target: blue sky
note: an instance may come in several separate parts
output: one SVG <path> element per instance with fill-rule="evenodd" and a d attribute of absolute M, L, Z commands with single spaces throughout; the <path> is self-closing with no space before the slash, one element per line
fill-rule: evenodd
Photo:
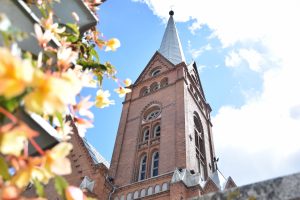
<path fill-rule="evenodd" d="M 121 41 L 121 47 L 115 52 L 99 52 L 102 62 L 109 61 L 118 68 L 118 77 L 122 79 L 129 78 L 135 81 L 154 53 L 159 48 L 168 16 L 168 12 L 172 6 L 175 12 L 174 18 L 177 22 L 177 27 L 187 62 L 196 60 L 207 101 L 213 109 L 212 116 L 216 152 L 220 159 L 219 167 L 226 176 L 232 176 L 239 185 L 300 171 L 300 147 L 299 143 L 300 123 L 300 96 L 298 91 L 300 86 L 298 52 L 300 31 L 299 24 L 296 19 L 300 17 L 296 8 L 300 7 L 297 1 L 290 0 L 273 2 L 271 7 L 269 3 L 256 0 L 241 2 L 237 0 L 220 1 L 216 0 L 209 1 L 189 0 L 185 1 L 175 0 L 158 1 L 154 0 L 109 0 L 103 4 L 98 12 L 100 21 L 99 28 L 107 39 L 115 37 Z M 105 80 L 104 88 L 109 89 L 116 104 L 107 108 L 102 109 L 92 108 L 95 115 L 94 128 L 88 130 L 87 137 L 89 142 L 94 145 L 109 162 L 111 158 L 122 106 L 122 100 L 112 90 L 118 86 L 111 80 Z M 83 95 L 94 94 L 96 90 L 85 90 Z"/>

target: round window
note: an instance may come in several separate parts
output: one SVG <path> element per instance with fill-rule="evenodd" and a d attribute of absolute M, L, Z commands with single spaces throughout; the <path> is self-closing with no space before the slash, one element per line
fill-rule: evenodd
<path fill-rule="evenodd" d="M 161 69 L 154 69 L 151 74 L 151 76 L 155 76 L 159 74 L 161 71 Z"/>
<path fill-rule="evenodd" d="M 161 111 L 160 107 L 158 106 L 153 106 L 147 110 L 144 114 L 144 119 L 148 121 L 151 120 L 155 119 L 160 115 Z"/>

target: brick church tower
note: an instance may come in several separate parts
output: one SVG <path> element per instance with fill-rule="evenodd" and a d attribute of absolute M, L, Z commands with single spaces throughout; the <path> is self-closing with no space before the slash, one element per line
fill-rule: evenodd
<path fill-rule="evenodd" d="M 215 156 L 210 115 L 211 109 L 205 98 L 196 63 L 186 64 L 177 30 L 173 18 L 174 12 L 170 11 L 170 17 L 159 49 L 153 56 L 131 88 L 132 92 L 127 94 L 124 102 L 109 173 L 115 188 L 109 196 L 116 200 L 147 199 L 186 199 L 235 186 L 234 182 L 230 177 L 226 179 L 217 168 L 215 161 Z"/>

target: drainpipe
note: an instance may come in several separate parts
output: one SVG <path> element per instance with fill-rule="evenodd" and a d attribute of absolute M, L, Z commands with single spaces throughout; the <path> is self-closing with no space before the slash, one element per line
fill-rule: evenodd
<path fill-rule="evenodd" d="M 109 196 L 108 200 L 111 200 L 111 197 L 114 192 L 115 192 L 116 186 L 112 184 L 111 180 L 110 180 L 108 175 L 106 175 L 106 181 L 110 184 L 113 189 L 109 194 Z"/>

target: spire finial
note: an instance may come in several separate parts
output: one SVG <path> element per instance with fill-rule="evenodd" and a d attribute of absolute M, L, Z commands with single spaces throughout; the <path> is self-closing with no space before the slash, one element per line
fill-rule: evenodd
<path fill-rule="evenodd" d="M 174 11 L 172 10 L 170 10 L 169 13 L 170 16 L 173 16 L 174 15 Z"/>

